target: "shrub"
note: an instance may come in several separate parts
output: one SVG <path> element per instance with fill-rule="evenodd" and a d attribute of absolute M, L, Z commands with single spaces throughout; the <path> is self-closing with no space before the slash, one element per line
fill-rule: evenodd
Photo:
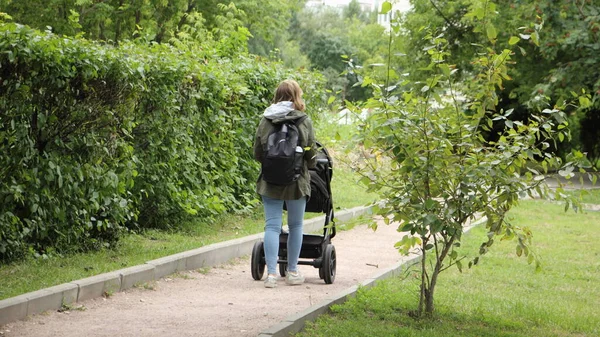
<path fill-rule="evenodd" d="M 251 146 L 261 111 L 268 105 L 274 88 L 280 80 L 292 76 L 313 92 L 306 98 L 317 109 L 325 103 L 320 90 L 320 76 L 306 72 L 288 73 L 277 63 L 268 62 L 246 54 L 228 58 L 217 57 L 208 50 L 200 54 L 163 45 L 144 46 L 126 43 L 118 47 L 110 47 L 80 39 L 61 37 L 14 24 L 0 24 L 0 178 L 0 260 L 8 261 L 32 252 L 39 254 L 94 248 L 114 242 L 124 228 L 172 227 L 192 216 L 209 219 L 220 213 L 242 209 L 255 199 L 253 192 L 259 166 L 252 159 Z"/>

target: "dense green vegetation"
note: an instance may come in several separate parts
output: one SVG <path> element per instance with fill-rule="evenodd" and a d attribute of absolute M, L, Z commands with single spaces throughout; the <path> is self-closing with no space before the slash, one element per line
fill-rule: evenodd
<path fill-rule="evenodd" d="M 564 106 L 569 118 L 569 125 L 572 136 L 571 141 L 553 145 L 563 156 L 573 148 L 587 153 L 590 159 L 596 162 L 600 159 L 600 128 L 598 123 L 600 119 L 600 59 L 597 54 L 600 49 L 600 14 L 597 1 L 591 0 L 564 1 L 556 2 L 540 0 L 514 1 L 505 0 L 491 1 L 464 0 L 443 2 L 426 0 L 412 0 L 413 11 L 394 24 L 399 36 L 394 42 L 394 50 L 399 52 L 392 63 L 396 78 L 407 81 L 408 86 L 420 86 L 423 80 L 423 74 L 414 70 L 426 67 L 429 63 L 427 55 L 421 51 L 432 46 L 424 36 L 432 31 L 450 41 L 448 64 L 456 65 L 457 77 L 467 80 L 477 65 L 472 62 L 474 56 L 481 52 L 481 47 L 488 44 L 488 38 L 493 39 L 497 51 L 511 48 L 511 65 L 501 88 L 497 88 L 498 108 L 506 111 L 513 110 L 508 120 L 525 122 L 542 107 Z M 472 19 L 481 16 L 487 8 L 497 8 L 497 15 L 485 17 L 484 29 Z M 501 121 L 496 121 L 487 139 L 495 140 L 502 127 Z"/>
<path fill-rule="evenodd" d="M 336 81 L 344 67 L 343 54 L 351 49 L 370 56 L 377 48 L 377 42 L 358 49 L 346 47 L 317 56 L 327 44 L 287 43 L 277 50 L 276 42 L 290 41 L 292 32 L 311 35 L 324 28 L 318 23 L 330 20 L 337 28 L 326 39 L 347 32 L 342 28 L 347 21 L 354 27 L 354 37 L 342 40 L 360 45 L 359 30 L 369 24 L 375 41 L 380 41 L 382 27 L 372 24 L 372 18 L 355 6 L 343 12 L 311 13 L 295 1 L 257 3 L 253 1 L 240 1 L 233 4 L 193 1 L 81 1 L 21 2 L 2 0 L 0 17 L 0 45 L 2 126 L 0 130 L 2 157 L 0 196 L 0 261 L 10 261 L 28 255 L 41 257 L 113 245 L 124 232 L 150 228 L 173 229 L 188 221 L 209 223 L 218 215 L 247 210 L 257 202 L 252 188 L 259 169 L 249 151 L 259 114 L 269 102 L 273 89 L 280 80 L 291 77 L 299 81 L 304 90 L 309 112 L 316 121 L 325 110 L 325 100 L 337 94 L 359 79 Z M 299 69 L 290 67 L 290 60 L 313 60 Z M 307 68 L 324 71 L 325 78 Z M 267 12 L 274 20 L 263 20 Z M 298 30 L 287 30 L 296 24 Z M 251 54 L 252 49 L 263 56 Z"/>
<path fill-rule="evenodd" d="M 117 45 L 132 41 L 139 45 L 148 44 L 168 44 L 180 46 L 182 41 L 205 45 L 224 40 L 242 41 L 249 52 L 256 55 L 279 58 L 291 69 L 305 68 L 323 72 L 327 79 L 327 88 L 339 98 L 352 100 L 365 99 L 369 91 L 359 86 L 352 87 L 361 81 L 354 73 L 340 75 L 350 66 L 382 62 L 384 54 L 380 46 L 385 45 L 382 26 L 376 23 L 376 11 L 363 11 L 357 0 L 351 1 L 349 6 L 342 10 L 326 7 L 304 8 L 305 0 L 265 0 L 261 1 L 247 0 L 226 1 L 222 0 L 106 0 L 102 1 L 82 0 L 40 0 L 26 1 L 0 0 L 0 10 L 11 16 L 12 20 L 42 30 L 48 30 L 60 35 L 77 36 Z M 225 48 L 224 52 L 232 56 L 240 51 Z"/>
<path fill-rule="evenodd" d="M 255 34 L 268 41 L 272 41 L 275 34 L 282 32 L 287 28 L 276 20 L 264 20 L 267 16 L 284 21 L 289 20 L 293 12 L 299 10 L 302 1 L 279 1 L 271 0 L 258 2 L 246 0 L 232 2 L 220 0 L 106 0 L 102 1 L 86 0 L 32 0 L 26 1 L 0 0 L 0 8 L 19 22 L 41 30 L 48 29 L 57 34 L 70 36 L 79 35 L 92 40 L 100 40 L 115 44 L 130 40 L 139 40 L 145 42 L 168 43 L 173 39 L 178 39 L 189 33 L 190 26 L 202 34 L 194 37 L 199 43 L 213 39 L 218 40 L 229 35 L 231 27 L 243 28 L 246 35 Z"/>
<path fill-rule="evenodd" d="M 286 71 L 279 63 L 264 61 L 243 52 L 245 41 L 223 40 L 207 49 L 195 45 L 187 49 L 161 45 L 123 44 L 113 47 L 75 38 L 65 38 L 14 24 L 0 24 L 0 43 L 5 51 L 0 56 L 2 84 L 0 89 L 2 170 L 0 226 L 0 259 L 10 260 L 31 252 L 38 255 L 98 247 L 115 241 L 124 229 L 170 228 L 192 215 L 208 221 L 216 215 L 245 209 L 255 200 L 253 185 L 258 169 L 250 150 L 260 112 L 267 106 L 277 82 L 288 77 L 297 78 L 306 90 L 306 98 L 316 120 L 324 98 L 319 87 L 319 77 L 308 72 Z M 240 50 L 232 57 L 220 56 L 223 48 Z"/>
<path fill-rule="evenodd" d="M 416 270 L 410 270 L 398 278 L 387 280 L 370 289 L 360 289 L 356 297 L 341 305 L 333 306 L 333 314 L 323 316 L 296 336 L 300 337 L 333 336 L 502 336 L 596 336 L 600 333 L 599 288 L 594 286 L 600 282 L 598 255 L 599 251 L 594 239 L 600 229 L 600 212 L 582 214 L 564 213 L 560 206 L 545 201 L 524 201 L 509 214 L 512 221 L 535 232 L 534 248 L 543 260 L 542 268 L 538 271 L 516 256 L 513 245 L 506 241 L 500 243 L 474 267 L 460 272 L 455 267 L 441 280 L 437 312 L 433 319 L 415 319 L 412 313 L 419 283 Z M 467 233 L 461 249 L 467 252 L 476 252 L 480 243 L 487 237 L 485 227 L 477 227 Z"/>

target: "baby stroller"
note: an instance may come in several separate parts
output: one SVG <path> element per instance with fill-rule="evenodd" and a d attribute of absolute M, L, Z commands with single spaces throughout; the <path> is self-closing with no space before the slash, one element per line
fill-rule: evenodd
<path fill-rule="evenodd" d="M 332 168 L 332 161 L 327 151 L 318 141 L 317 164 L 315 168 L 310 170 L 311 180 L 311 196 L 305 208 L 305 212 L 326 213 L 322 235 L 303 234 L 303 240 L 298 265 L 311 265 L 319 270 L 319 276 L 327 284 L 331 284 L 335 281 L 336 269 L 336 252 L 331 240 L 336 234 L 331 190 Z M 259 241 L 253 246 L 251 261 L 251 272 L 254 280 L 262 280 L 266 263 L 264 255 L 264 241 Z M 282 230 L 279 240 L 278 262 L 280 275 L 285 277 L 287 265 L 287 241 L 288 233 Z"/>

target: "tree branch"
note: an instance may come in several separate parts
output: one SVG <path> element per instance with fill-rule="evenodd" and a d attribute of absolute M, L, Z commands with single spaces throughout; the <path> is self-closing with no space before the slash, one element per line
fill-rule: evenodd
<path fill-rule="evenodd" d="M 435 2 L 433 0 L 429 0 L 431 4 L 438 13 L 446 22 L 449 25 L 454 28 L 457 28 L 455 24 L 448 19 L 442 12 Z"/>

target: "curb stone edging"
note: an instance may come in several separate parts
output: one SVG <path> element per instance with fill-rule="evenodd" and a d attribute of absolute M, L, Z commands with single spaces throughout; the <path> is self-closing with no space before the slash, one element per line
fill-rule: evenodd
<path fill-rule="evenodd" d="M 48 310 L 57 310 L 66 305 L 104 296 L 111 293 L 123 291 L 137 285 L 156 280 L 168 275 L 185 270 L 190 270 L 222 264 L 232 259 L 250 254 L 255 242 L 262 240 L 264 233 L 254 235 L 213 244 L 199 248 L 149 261 L 142 264 L 66 283 L 5 299 L 0 301 L 0 326 L 15 321 L 24 319 L 31 315 L 41 313 Z M 338 222 L 347 220 L 371 212 L 371 206 L 361 206 L 341 211 L 336 214 L 335 218 Z M 322 229 L 325 215 L 321 215 L 304 221 L 304 232 L 313 232 Z"/>
<path fill-rule="evenodd" d="M 422 256 L 412 253 L 404 260 L 398 263 L 394 266 L 383 270 L 375 276 L 347 289 L 341 293 L 326 299 L 315 305 L 288 317 L 282 321 L 261 332 L 257 337 L 286 337 L 299 332 L 305 327 L 306 323 L 314 321 L 320 316 L 330 312 L 330 306 L 338 304 L 342 304 L 351 298 L 356 296 L 357 291 L 361 288 L 370 288 L 374 286 L 379 282 L 402 274 L 406 269 L 409 266 L 420 261 Z M 477 220 L 464 229 L 465 233 L 474 227 L 487 221 L 486 216 Z"/>

